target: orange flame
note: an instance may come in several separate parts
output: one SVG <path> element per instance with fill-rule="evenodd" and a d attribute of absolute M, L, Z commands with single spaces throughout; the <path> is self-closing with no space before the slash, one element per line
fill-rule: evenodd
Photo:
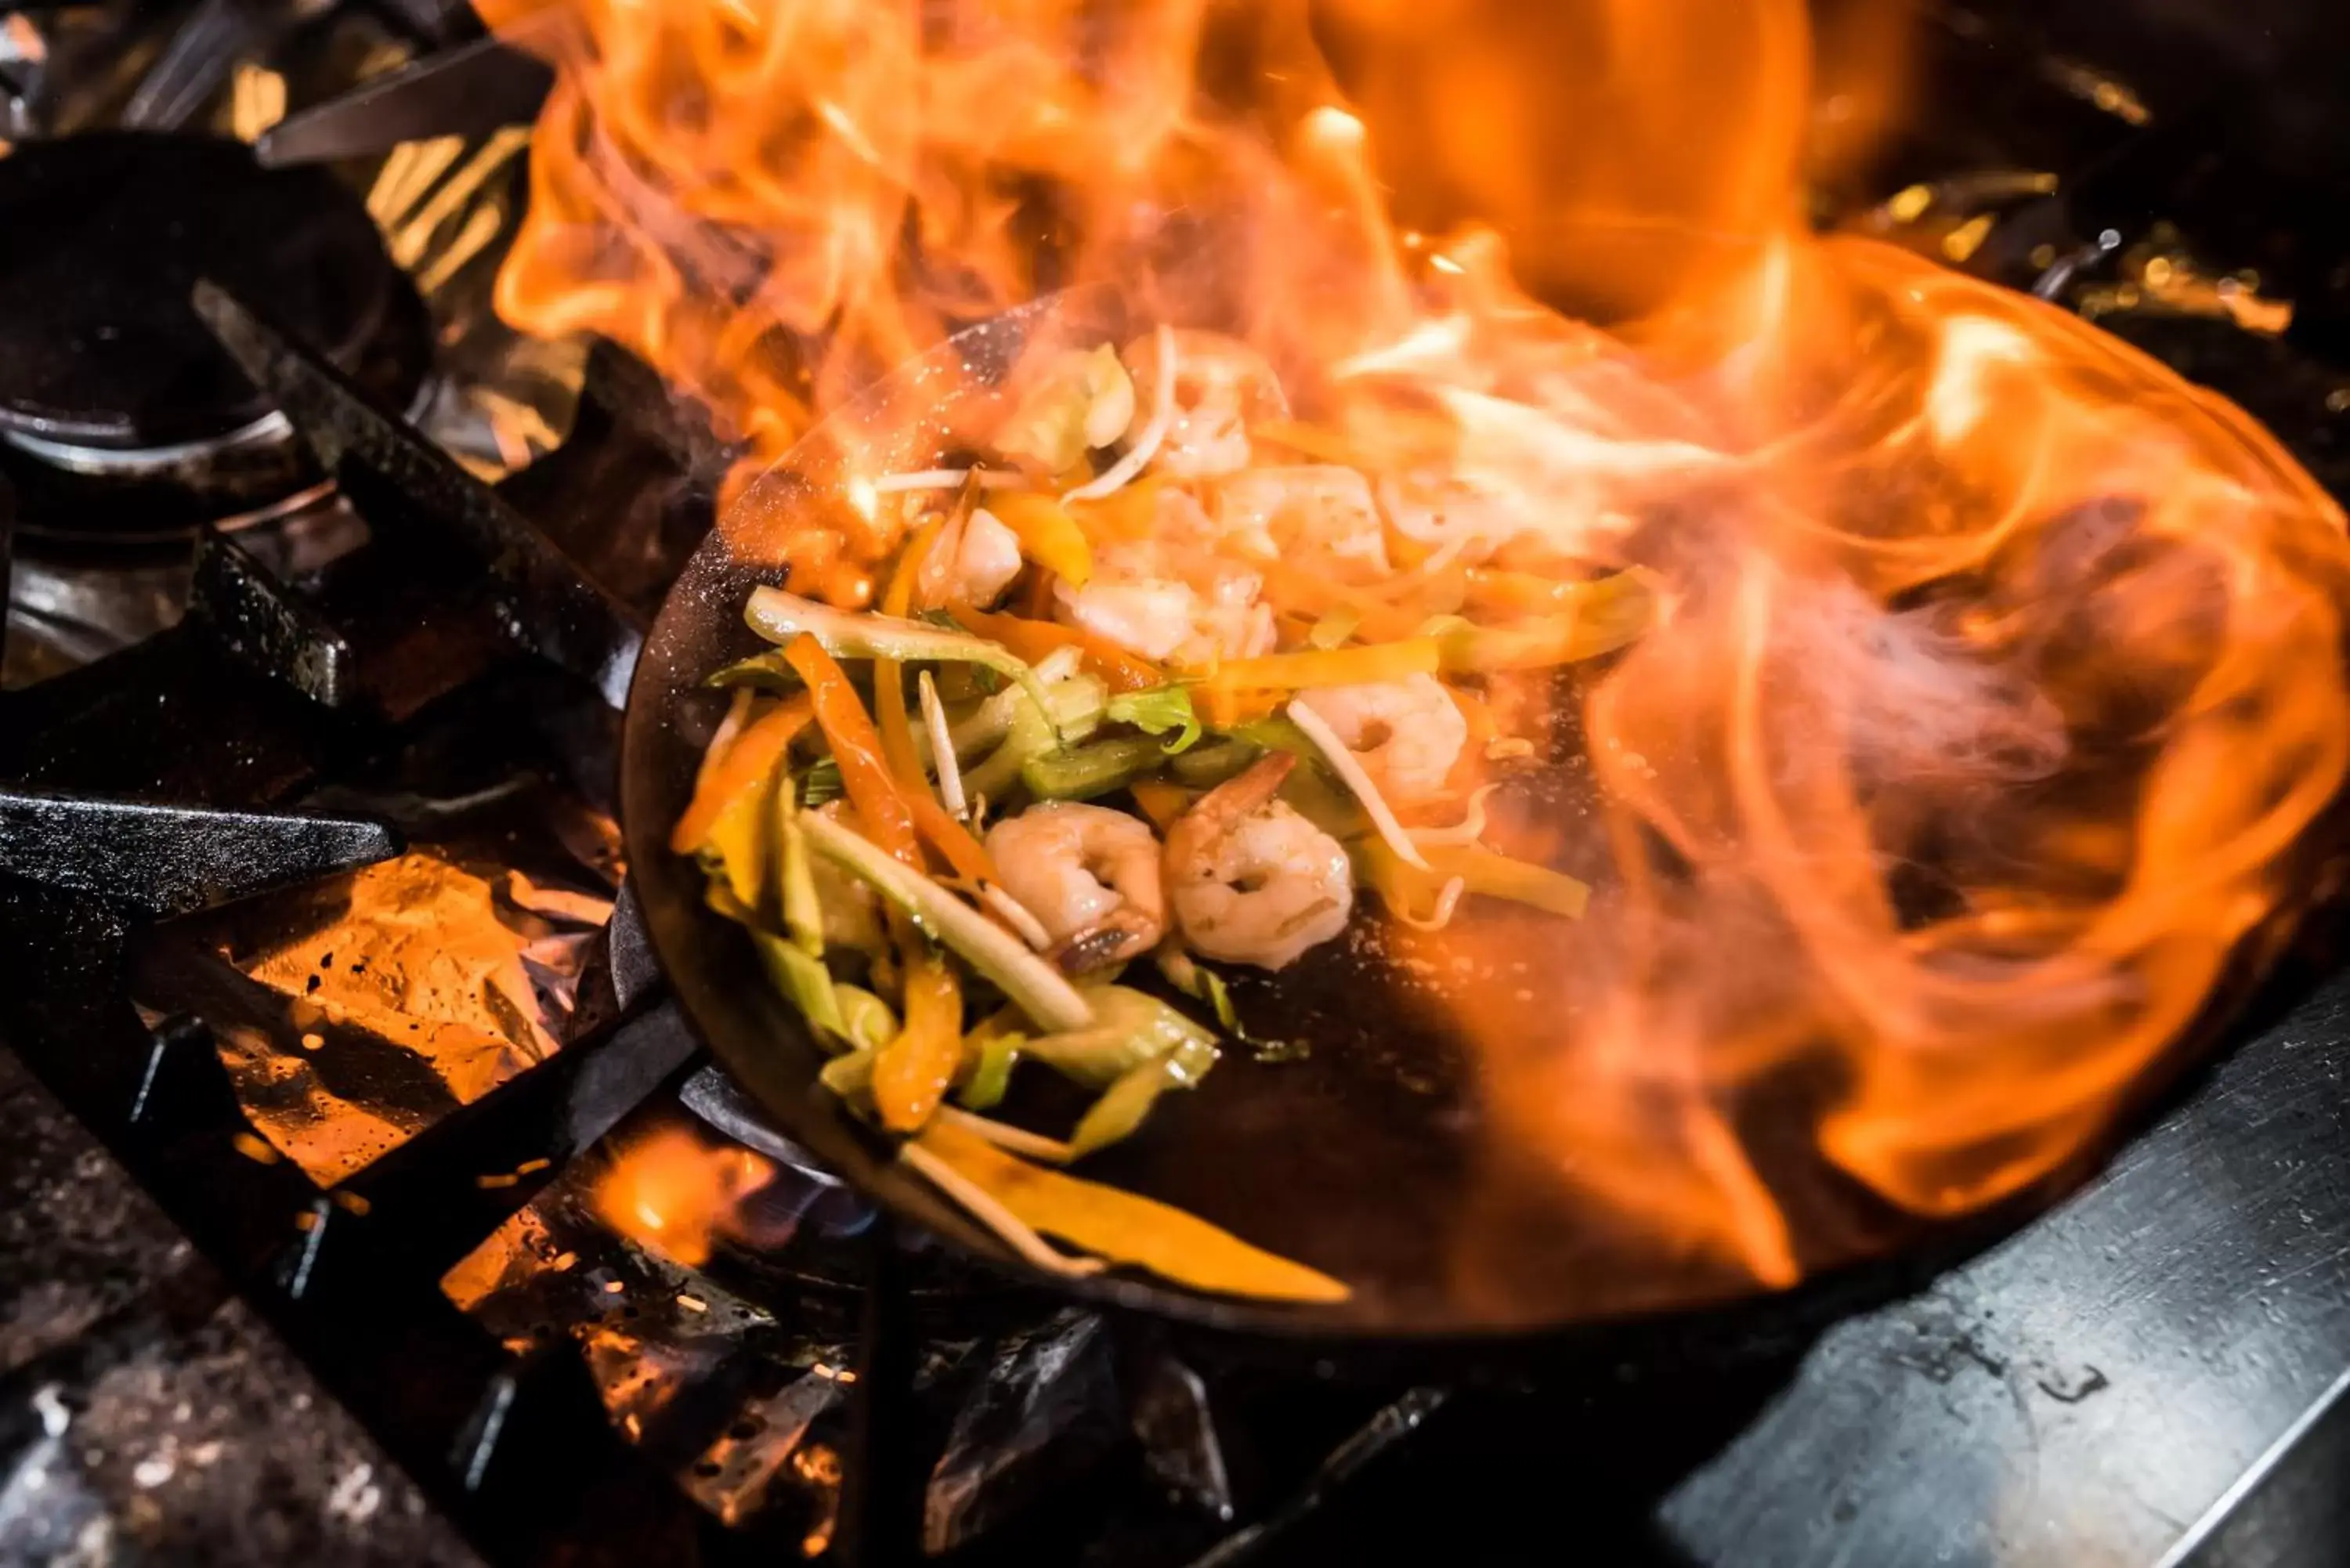
<path fill-rule="evenodd" d="M 629 345 L 731 421 L 763 464 L 844 393 L 957 326 L 1069 283 L 1109 279 L 1139 315 L 1224 327 L 1261 351 L 1320 423 L 1391 477 L 1502 507 L 1510 527 L 1464 545 L 1504 566 L 1648 566 L 1668 587 L 1662 628 L 1571 695 L 1593 785 L 1582 807 L 1515 822 L 1513 850 L 1576 865 L 1599 890 L 1585 921 L 1466 921 L 1445 939 L 1484 972 L 1562 976 L 1528 1006 L 1500 979 L 1451 1002 L 1514 1164 L 1759 1280 L 1788 1282 L 1835 1250 L 1792 1217 L 1753 1120 L 1799 1112 L 1814 1158 L 1902 1211 L 1949 1216 L 2021 1190 L 2075 1156 L 2310 885 L 2308 835 L 2350 767 L 2342 610 L 2350 562 L 2338 509 L 2242 414 L 2072 317 L 1864 241 L 1813 238 L 1801 223 L 1803 173 L 1851 166 L 1898 97 L 1899 47 L 1878 10 L 1850 5 L 1824 50 L 1795 0 L 1326 0 L 1326 5 L 977 0 L 499 0 L 489 18 L 546 48 L 564 68 L 535 143 L 533 210 L 502 280 L 501 308 L 525 328 L 594 328 Z M 858 603 L 896 538 L 852 518 L 778 542 L 797 582 Z"/>
<path fill-rule="evenodd" d="M 757 1153 L 734 1146 L 712 1147 L 685 1129 L 671 1127 L 619 1149 L 594 1190 L 596 1211 L 615 1230 L 683 1267 L 697 1267 L 708 1260 L 715 1240 L 742 1234 L 738 1219 L 743 1202 L 773 1178 L 774 1165 Z"/>

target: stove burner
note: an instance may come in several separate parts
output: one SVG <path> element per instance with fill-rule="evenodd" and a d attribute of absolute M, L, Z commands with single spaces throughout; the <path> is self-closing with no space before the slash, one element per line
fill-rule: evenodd
<path fill-rule="evenodd" d="M 266 299 L 295 331 L 350 370 L 383 321 L 398 275 L 359 197 L 321 170 L 263 171 L 244 144 L 223 139 L 109 130 L 26 145 L 0 164 L 0 314 L 15 347 L 0 366 L 0 427 L 16 438 L 110 453 L 226 439 L 268 416 L 271 408 L 198 322 L 188 302 L 193 282 L 206 275 L 245 296 Z"/>
<path fill-rule="evenodd" d="M 24 145 L 0 162 L 0 327 L 11 348 L 0 359 L 0 465 L 17 480 L 26 534 L 123 542 L 181 537 L 200 525 L 265 510 L 317 483 L 284 418 L 219 347 L 189 304 L 193 283 L 207 277 L 269 306 L 307 343 L 398 409 L 413 399 L 431 355 L 429 321 L 358 193 L 321 169 L 264 170 L 241 141 L 200 136 L 109 130 Z"/>

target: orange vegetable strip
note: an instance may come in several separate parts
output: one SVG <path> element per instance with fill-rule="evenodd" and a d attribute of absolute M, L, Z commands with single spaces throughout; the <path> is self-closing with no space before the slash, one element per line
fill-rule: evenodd
<path fill-rule="evenodd" d="M 915 745 L 904 691 L 902 665 L 894 659 L 874 659 L 874 715 L 882 753 L 896 776 L 900 789 L 910 794 L 927 786 Z M 923 561 L 939 536 L 942 524 L 933 519 L 918 530 L 900 556 L 882 599 L 882 613 L 904 618 L 910 609 L 912 589 Z"/>
<path fill-rule="evenodd" d="M 1530 612 L 1549 611 L 1575 607 L 1587 600 L 1615 598 L 1621 586 L 1607 578 L 1578 580 L 1557 579 L 1529 572 L 1486 567 L 1471 567 L 1466 570 L 1466 590 L 1470 601 L 1482 606 Z"/>
<path fill-rule="evenodd" d="M 811 634 L 802 632 L 785 648 L 785 658 L 808 685 L 816 719 L 831 747 L 841 774 L 844 791 L 858 815 L 864 836 L 891 857 L 920 871 L 923 867 L 911 811 L 887 763 L 873 722 L 840 666 Z"/>
<path fill-rule="evenodd" d="M 1217 691 L 1267 690 L 1286 691 L 1392 680 L 1419 673 L 1434 674 L 1442 667 L 1442 646 L 1435 638 L 1413 638 L 1399 641 L 1347 647 L 1329 650 L 1309 649 L 1223 661 L 1201 684 Z"/>
<path fill-rule="evenodd" d="M 671 847 L 678 853 L 690 853 L 700 847 L 722 812 L 745 790 L 764 784 L 792 742 L 813 718 L 813 703 L 806 694 L 797 695 L 783 702 L 746 727 L 724 755 L 699 779 L 693 798 L 673 830 Z"/>
<path fill-rule="evenodd" d="M 1081 587 L 1091 578 L 1093 562 L 1090 546 L 1081 527 L 1065 506 L 1055 498 L 1032 492 L 1004 495 L 990 503 L 989 513 L 1017 535 L 1024 555 L 1057 576 Z"/>
<path fill-rule="evenodd" d="M 1275 419 L 1251 426 L 1251 439 L 1269 441 L 1326 462 L 1364 470 L 1372 467 L 1343 436 L 1314 424 L 1292 419 Z"/>
<path fill-rule="evenodd" d="M 1159 501 L 1166 483 L 1159 475 L 1149 475 L 1098 500 L 1066 503 L 1066 509 L 1079 526 L 1093 535 L 1106 535 L 1115 540 L 1139 541 L 1151 537 L 1155 525 Z"/>
<path fill-rule="evenodd" d="M 1194 798 L 1192 792 L 1180 785 L 1164 781 L 1145 779 L 1133 784 L 1128 787 L 1143 815 L 1162 831 L 1187 810 Z"/>
<path fill-rule="evenodd" d="M 1337 607 L 1350 610 L 1357 616 L 1357 635 L 1372 641 L 1390 641 L 1409 639 L 1424 618 L 1362 593 L 1342 587 L 1315 575 L 1282 562 L 1251 561 L 1250 567 L 1263 576 L 1272 601 L 1288 608 L 1310 612 L 1317 617 Z"/>
<path fill-rule="evenodd" d="M 904 1026 L 880 1048 L 873 1063 L 872 1089 L 875 1104 L 886 1128 L 908 1134 L 921 1127 L 935 1113 L 960 1066 L 962 1055 L 962 1002 L 959 982 L 945 959 L 926 952 L 908 962 L 903 978 Z"/>
<path fill-rule="evenodd" d="M 902 667 L 898 660 L 877 659 L 874 662 L 876 736 L 881 755 L 892 777 L 895 794 L 900 798 L 919 836 L 931 844 L 958 875 L 981 884 L 996 879 L 992 859 L 966 826 L 945 811 L 931 790 L 915 746 L 903 683 Z M 939 535 L 941 524 L 933 521 L 919 531 L 899 560 L 884 598 L 885 614 L 904 615 L 921 563 Z"/>
<path fill-rule="evenodd" d="M 1209 1292 L 1268 1299 L 1329 1302 L 1350 1294 L 1345 1283 L 1303 1265 L 1258 1248 L 1187 1212 L 1126 1191 L 1029 1164 L 943 1118 L 924 1130 L 918 1147 L 973 1185 L 1021 1223 L 1113 1260 L 1142 1267 L 1169 1279 Z"/>
<path fill-rule="evenodd" d="M 1194 689 L 1194 711 L 1202 722 L 1212 729 L 1227 730 L 1252 720 L 1268 717 L 1279 704 L 1281 693 L 1204 686 Z"/>
<path fill-rule="evenodd" d="M 1048 621 L 979 610 L 959 601 L 948 606 L 951 614 L 967 631 L 997 642 L 1032 666 L 1063 646 L 1078 648 L 1086 667 L 1102 678 L 1113 692 L 1138 691 L 1167 683 L 1165 675 L 1155 666 L 1123 649 L 1081 630 Z"/>

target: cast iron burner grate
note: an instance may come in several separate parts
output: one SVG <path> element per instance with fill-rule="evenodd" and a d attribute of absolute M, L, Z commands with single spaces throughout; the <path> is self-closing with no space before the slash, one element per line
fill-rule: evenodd
<path fill-rule="evenodd" d="M 286 421 L 205 329 L 188 301 L 195 279 L 212 275 L 247 297 L 265 300 L 296 331 L 389 405 L 405 408 L 419 389 L 431 352 L 429 324 L 415 289 L 392 259 L 360 196 L 322 168 L 264 169 L 243 142 L 189 133 L 109 130 L 25 144 L 0 162 L 0 328 L 10 347 L 0 358 L 0 458 L 22 492 L 20 531 L 29 537 L 129 543 L 187 536 L 198 526 L 269 507 L 317 483 Z"/>

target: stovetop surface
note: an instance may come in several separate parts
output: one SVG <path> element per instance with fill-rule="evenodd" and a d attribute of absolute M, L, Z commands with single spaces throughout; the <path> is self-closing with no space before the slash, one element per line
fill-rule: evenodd
<path fill-rule="evenodd" d="M 869 1214 L 805 1185 L 760 1232 L 685 1267 L 613 1231 L 598 1205 L 629 1149 L 670 1134 L 715 1141 L 695 1105 L 690 1041 L 651 995 L 623 999 L 627 921 L 607 843 L 611 718 L 590 693 L 512 664 L 494 607 L 466 601 L 400 519 L 346 499 L 293 525 L 247 529 L 234 550 L 109 566 L 99 579 L 19 566 L 16 630 L 42 622 L 45 673 L 130 640 L 134 651 L 0 707 L 0 776 L 15 784 L 244 808 L 285 803 L 393 817 L 409 853 L 328 888 L 377 877 L 475 937 L 502 1001 L 485 1013 L 342 988 L 328 949 L 362 919 L 281 898 L 126 938 L 127 994 L 91 1037 L 132 1042 L 188 1093 L 179 1144 L 66 1112 L 55 1091 L 100 1078 L 43 1054 L 95 1008 L 26 1012 L 14 975 L 0 1060 L 0 1561 L 403 1562 L 541 1561 L 654 1540 L 712 1562 L 775 1561 L 835 1539 L 861 1331 L 856 1286 Z M 2350 992 L 2340 913 L 2322 917 L 2217 1062 L 2175 1093 L 2104 1172 L 2054 1210 L 1912 1294 L 1725 1366 L 1622 1360 L 1471 1380 L 1306 1368 L 1273 1376 L 950 1273 L 916 1251 L 919 1426 L 939 1466 L 901 1498 L 961 1562 L 1596 1561 L 1653 1564 L 2333 1563 L 2350 1560 L 2336 1462 L 2350 1448 Z M 2129 52 L 2147 38 L 2074 5 L 2043 8 L 2027 54 L 1986 6 L 1949 8 L 1947 97 L 1987 96 L 1896 158 L 1887 184 L 1925 182 L 1942 234 L 1982 196 L 1950 169 L 2087 168 L 2061 213 L 2005 203 L 1975 265 L 2025 283 L 2074 265 L 2054 293 L 2251 407 L 2337 495 L 2350 494 L 2349 391 L 2324 288 L 2303 277 L 2291 329 L 2249 329 L 2241 312 L 2139 307 L 2145 260 L 2188 254 L 2147 209 L 2132 95 L 2055 49 Z M 558 434 L 477 375 L 509 420 L 421 420 L 484 475 L 519 467 L 500 493 L 640 615 L 708 521 L 707 432 L 648 426 L 659 393 L 607 355 L 556 458 L 528 464 Z M 234 1216 L 195 1243 L 180 1169 L 252 1176 L 253 1207 L 368 1189 L 402 1245 L 446 1240 L 400 1211 L 421 1196 L 466 1242 L 421 1274 L 436 1314 L 407 1349 L 374 1340 L 402 1322 L 249 1258 Z M 366 1189 L 370 1158 L 476 1132 L 499 1087 L 595 1075 L 634 1054 L 650 1076 L 607 1094 L 573 1085 L 557 1108 L 583 1124 L 550 1169 L 396 1170 Z M 2297 259 L 2257 224 L 2211 224 L 2230 239 L 2192 261 L 2241 302 L 2279 293 Z M 510 1415 L 553 1457 L 591 1426 L 595 1465 L 512 1480 L 496 1427 Z M 2303 123 L 2281 101 L 2246 122 L 2262 158 L 2285 158 Z M 459 1524 L 468 1494 L 546 1517 L 521 1532 Z M 0 906 L 61 928 L 86 908 L 8 883 Z M 2209 36 L 2272 69 L 2277 43 L 2245 16 Z M 577 1526 L 580 1494 L 612 1474 L 608 1511 L 646 1534 Z M 160 116 L 195 90 L 166 70 L 142 100 L 130 77 L 109 90 Z M 144 597 L 115 622 L 54 613 L 80 593 Z M 585 1375 L 571 1404 L 534 1393 L 548 1351 Z M 181 1165 L 188 1137 L 261 1133 L 247 1152 Z M 447 367 L 478 353 L 437 295 Z M 328 655 L 347 655 L 288 691 L 287 650 Z M 296 1241 L 294 1276 L 335 1267 L 334 1249 Z M 302 1239 L 348 1227 L 323 1198 Z M 2315 216 L 2294 231 L 2303 251 L 2338 242 Z M 400 1366 L 425 1344 L 452 1347 L 451 1366 Z M 412 271 L 445 253 L 389 240 Z M 435 1429 L 412 1408 L 439 1399 L 457 1415 Z"/>

